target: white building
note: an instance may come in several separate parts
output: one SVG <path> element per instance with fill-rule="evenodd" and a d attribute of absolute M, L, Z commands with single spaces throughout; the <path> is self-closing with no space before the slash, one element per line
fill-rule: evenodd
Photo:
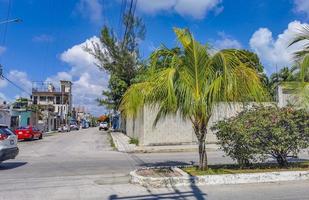
<path fill-rule="evenodd" d="M 34 83 L 32 91 L 32 101 L 33 105 L 38 105 L 44 115 L 43 120 L 44 121 L 40 123 L 45 123 L 45 127 L 44 129 L 48 131 L 55 130 L 62 124 L 66 124 L 72 111 L 72 83 L 69 81 L 60 80 L 60 87 L 56 88 L 52 83 Z"/>

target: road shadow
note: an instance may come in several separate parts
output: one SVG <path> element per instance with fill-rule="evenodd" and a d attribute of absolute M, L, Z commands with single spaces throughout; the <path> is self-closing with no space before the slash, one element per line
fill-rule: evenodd
<path fill-rule="evenodd" d="M 151 162 L 145 162 L 145 161 L 141 159 L 137 156 L 133 154 L 128 154 L 131 158 L 133 160 L 136 162 L 136 166 L 141 167 L 162 167 L 167 166 L 165 167 L 181 166 L 194 165 L 195 162 L 193 161 L 186 162 L 170 160 L 165 161 Z"/>
<path fill-rule="evenodd" d="M 166 193 L 153 193 L 151 189 L 152 188 L 146 187 L 146 192 L 147 190 L 148 194 L 142 195 L 122 196 L 120 196 L 116 194 L 110 195 L 108 199 L 111 200 L 126 200 L 124 199 L 133 200 L 161 200 L 159 199 L 184 200 L 190 199 L 199 200 L 207 200 L 207 194 L 200 190 L 200 189 L 196 184 L 196 179 L 192 176 L 191 175 L 191 180 L 190 189 L 185 190 L 181 191 L 180 188 L 178 188 L 174 186 L 169 188 L 169 189 L 173 191 Z"/>
<path fill-rule="evenodd" d="M 158 200 L 162 199 L 179 200 L 193 199 L 198 200 L 206 200 L 207 194 L 202 192 L 197 186 L 193 185 L 191 187 L 191 191 L 181 191 L 178 189 L 174 187 L 172 188 L 173 190 L 172 192 L 166 193 L 153 193 L 148 187 L 147 190 L 148 194 L 144 195 L 123 196 L 119 196 L 115 194 L 114 195 L 110 195 L 108 199 L 111 200 L 127 200 L 125 199 L 132 200 Z"/>
<path fill-rule="evenodd" d="M 162 162 L 157 162 L 143 163 L 138 165 L 141 167 L 165 167 L 182 166 L 189 166 L 194 164 L 194 162 L 193 161 L 189 162 L 173 161 L 164 161 Z"/>
<path fill-rule="evenodd" d="M 30 143 L 35 141 L 39 141 L 41 139 L 21 139 L 23 140 L 18 140 L 18 143 Z"/>
<path fill-rule="evenodd" d="M 27 162 L 2 162 L 4 163 L 0 163 L 0 170 L 8 170 L 20 167 L 27 164 Z"/>

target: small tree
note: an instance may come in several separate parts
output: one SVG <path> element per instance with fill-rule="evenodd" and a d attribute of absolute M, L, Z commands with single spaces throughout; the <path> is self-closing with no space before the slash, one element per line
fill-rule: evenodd
<path fill-rule="evenodd" d="M 236 117 L 217 123 L 212 129 L 217 130 L 216 134 L 222 148 L 226 153 L 241 164 L 248 164 L 248 162 L 257 158 L 258 155 L 261 160 L 267 156 L 271 156 L 276 159 L 276 160 L 281 167 L 287 166 L 288 162 L 287 158 L 291 155 L 297 155 L 302 148 L 307 148 L 309 145 L 309 113 L 304 110 L 297 110 L 290 107 L 281 108 L 275 107 L 262 107 L 244 111 Z"/>
<path fill-rule="evenodd" d="M 114 32 L 110 27 L 104 26 L 100 33 L 100 42 L 95 42 L 90 46 L 86 46 L 84 50 L 94 56 L 97 60 L 97 65 L 99 69 L 105 71 L 110 74 L 108 89 L 103 91 L 102 94 L 105 97 L 101 99 L 97 99 L 100 105 L 104 106 L 109 109 L 117 110 L 123 95 L 129 86 L 134 83 L 134 78 L 138 75 L 140 70 L 143 68 L 143 64 L 139 55 L 139 43 L 144 39 L 146 28 L 141 18 L 134 16 L 130 9 L 130 11 L 124 14 L 122 22 L 126 28 L 126 31 L 123 37 L 117 37 Z"/>
<path fill-rule="evenodd" d="M 146 104 L 154 107 L 158 107 L 159 111 L 154 122 L 154 126 L 160 119 L 170 115 L 180 114 L 185 120 L 190 120 L 199 144 L 199 167 L 201 171 L 207 169 L 206 138 L 208 122 L 212 114 L 212 110 L 215 104 L 222 101 L 228 102 L 235 101 L 243 101 L 249 98 L 253 100 L 261 100 L 264 96 L 264 89 L 261 83 L 260 77 L 256 70 L 248 63 L 243 63 L 239 58 L 240 53 L 233 49 L 227 49 L 211 54 L 207 45 L 203 45 L 194 39 L 193 35 L 186 29 L 179 29 L 175 28 L 174 30 L 182 48 L 176 48 L 170 49 L 163 47 L 152 54 L 151 66 L 143 78 L 142 82 L 131 85 L 123 97 L 120 108 L 129 116 L 133 116 Z"/>

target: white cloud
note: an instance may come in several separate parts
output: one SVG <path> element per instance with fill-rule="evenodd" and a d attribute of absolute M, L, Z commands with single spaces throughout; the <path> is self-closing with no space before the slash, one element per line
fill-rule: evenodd
<path fill-rule="evenodd" d="M 4 95 L 4 94 L 0 92 L 0 100 L 1 102 L 0 103 L 3 103 L 3 101 L 7 101 L 9 99 L 5 96 L 7 95 Z"/>
<path fill-rule="evenodd" d="M 41 34 L 41 35 L 34 36 L 32 40 L 35 42 L 48 42 L 46 43 L 50 42 L 53 42 L 54 40 L 54 38 L 50 35 L 45 34 Z"/>
<path fill-rule="evenodd" d="M 5 88 L 7 85 L 7 81 L 1 78 L 0 79 L 0 88 Z"/>
<path fill-rule="evenodd" d="M 308 18 L 309 16 L 309 1 L 307 0 L 294 0 L 294 11 L 298 13 L 303 13 L 307 15 Z"/>
<path fill-rule="evenodd" d="M 102 17 L 103 8 L 99 0 L 79 0 L 76 7 L 76 12 L 84 17 L 89 19 L 94 23 L 98 23 L 102 22 L 103 16 Z"/>
<path fill-rule="evenodd" d="M 214 10 L 215 14 L 219 14 L 223 9 L 223 7 L 219 5 L 221 4 L 222 0 L 158 0 L 154 1 L 146 0 L 139 0 L 137 4 L 139 10 L 146 13 L 150 13 L 153 14 L 157 12 L 164 11 L 170 11 L 175 12 L 183 16 L 190 16 L 196 19 L 202 19 L 206 16 L 209 11 Z"/>
<path fill-rule="evenodd" d="M 0 46 L 0 55 L 4 53 L 6 51 L 6 47 Z"/>
<path fill-rule="evenodd" d="M 28 76 L 26 72 L 15 70 L 11 70 L 8 74 L 8 79 L 13 81 L 19 86 L 25 90 L 30 93 L 32 89 L 32 82 Z M 30 95 L 25 95 L 28 96 Z"/>
<path fill-rule="evenodd" d="M 15 99 L 11 98 L 14 93 L 15 97 L 16 98 L 21 97 L 30 97 L 30 95 L 32 87 L 32 82 L 29 78 L 26 72 L 21 71 L 17 70 L 10 70 L 5 76 L 11 81 L 15 84 L 15 86 L 11 83 L 10 83 L 6 80 L 0 79 L 0 90 L 1 88 L 0 95 L 0 99 L 3 99 L 7 101 L 12 101 Z"/>
<path fill-rule="evenodd" d="M 238 49 L 242 48 L 242 46 L 240 42 L 228 35 L 223 32 L 219 32 L 220 39 L 216 40 L 214 43 L 214 47 L 217 49 L 221 49 L 234 48 Z"/>
<path fill-rule="evenodd" d="M 272 32 L 267 28 L 261 28 L 256 31 L 252 36 L 250 40 L 250 47 L 258 54 L 261 59 L 263 64 L 267 67 L 267 71 L 271 73 L 276 71 L 276 65 L 279 69 L 286 66 L 290 66 L 293 62 L 293 53 L 301 48 L 302 44 L 299 44 L 288 47 L 289 44 L 295 35 L 295 34 L 299 33 L 302 24 L 298 21 L 293 21 L 288 24 L 288 28 L 285 30 L 274 39 Z"/>
<path fill-rule="evenodd" d="M 64 62 L 70 65 L 71 69 L 68 71 L 58 72 L 57 75 L 47 78 L 46 82 L 47 81 L 59 84 L 59 80 L 71 80 L 73 84 L 73 104 L 76 106 L 83 106 L 89 111 L 95 114 L 101 114 L 104 110 L 102 107 L 98 107 L 97 104 L 96 99 L 101 97 L 102 91 L 106 89 L 108 84 L 109 76 L 104 72 L 99 70 L 95 64 L 96 60 L 93 56 L 83 50 L 86 45 L 90 47 L 92 42 L 98 42 L 100 38 L 93 37 L 80 44 L 74 46 L 62 53 L 60 58 Z"/>

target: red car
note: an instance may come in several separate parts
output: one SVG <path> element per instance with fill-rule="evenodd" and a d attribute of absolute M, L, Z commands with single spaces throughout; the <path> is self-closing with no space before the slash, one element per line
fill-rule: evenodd
<path fill-rule="evenodd" d="M 22 127 L 18 128 L 15 130 L 15 134 L 18 136 L 18 140 L 25 140 L 42 139 L 43 137 L 43 133 L 38 129 L 34 127 L 30 126 L 26 127 Z"/>

